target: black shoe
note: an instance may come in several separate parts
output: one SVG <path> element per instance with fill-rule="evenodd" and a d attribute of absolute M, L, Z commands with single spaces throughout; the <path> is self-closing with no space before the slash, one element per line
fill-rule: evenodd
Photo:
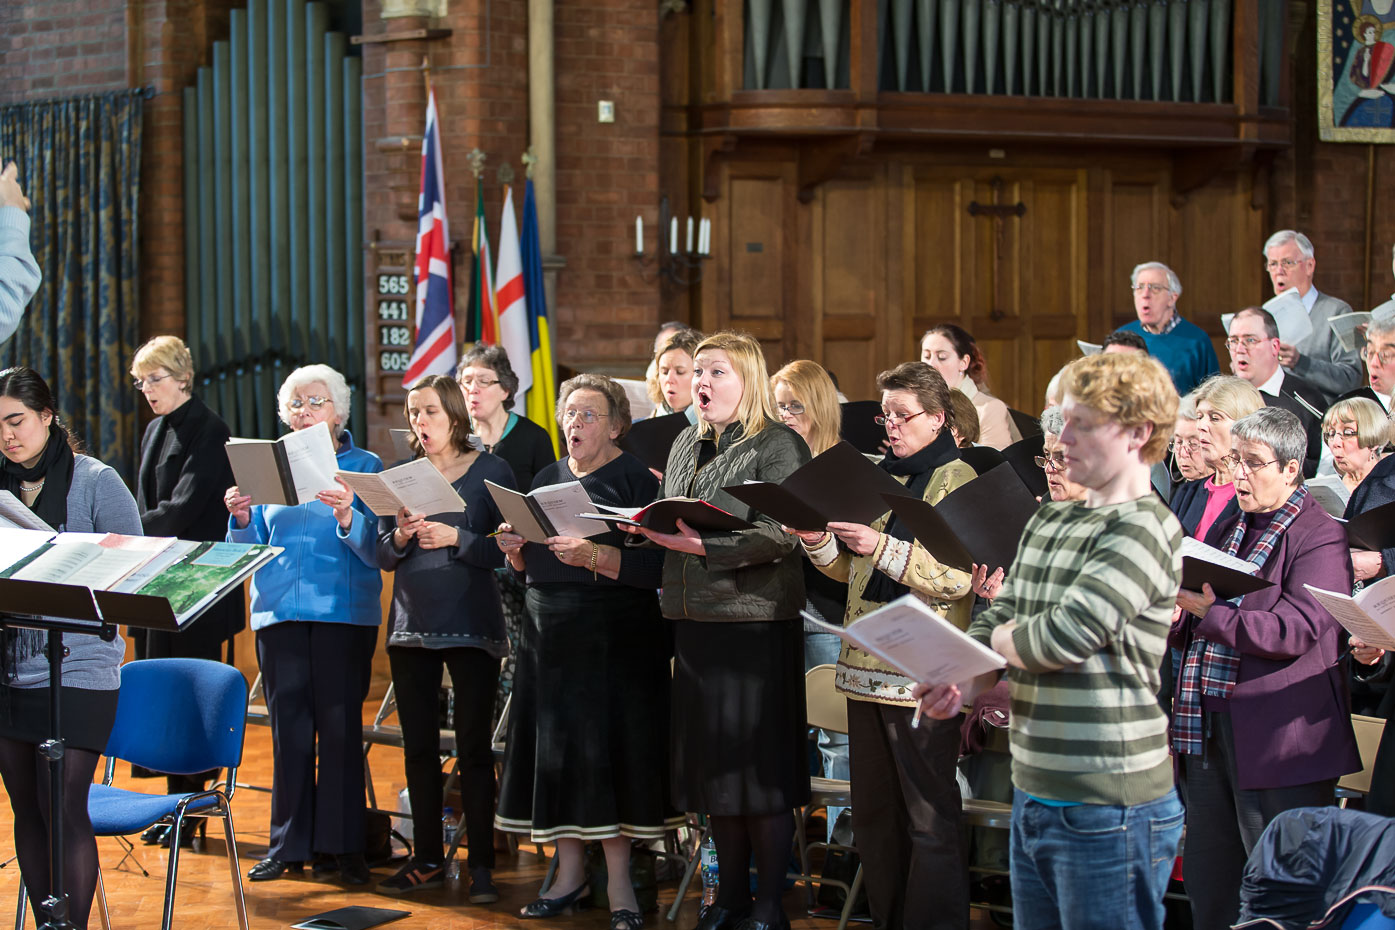
<path fill-rule="evenodd" d="M 170 825 L 166 823 L 156 823 L 145 830 L 140 837 L 141 841 L 146 845 L 160 845 L 170 829 Z"/>
<path fill-rule="evenodd" d="M 643 915 L 636 911 L 625 909 L 611 910 L 610 923 L 610 930 L 642 930 L 644 922 Z"/>
<path fill-rule="evenodd" d="M 326 854 L 318 854 L 314 860 L 311 872 L 313 879 L 323 879 L 332 876 L 339 872 L 339 865 L 337 857 Z"/>
<path fill-rule="evenodd" d="M 445 881 L 444 866 L 439 863 L 418 863 L 414 860 L 408 860 L 396 874 L 378 884 L 377 889 L 380 893 L 398 895 L 429 889 L 442 887 Z"/>
<path fill-rule="evenodd" d="M 182 821 L 179 836 L 179 848 L 189 848 L 199 852 L 203 851 L 203 843 L 207 822 L 207 818 L 192 818 Z M 162 836 L 159 843 L 162 847 L 169 849 L 173 832 L 172 825 Z"/>
<path fill-rule="evenodd" d="M 368 884 L 372 877 L 362 853 L 336 855 L 337 866 L 341 882 L 348 885 L 359 886 Z"/>
<path fill-rule="evenodd" d="M 748 919 L 750 914 L 750 906 L 736 912 L 715 904 L 710 906 L 700 919 L 695 930 L 736 930 L 739 924 Z"/>
<path fill-rule="evenodd" d="M 258 862 L 248 873 L 248 879 L 253 882 L 269 881 L 279 879 L 288 872 L 298 877 L 303 874 L 303 863 L 285 861 L 272 857 L 267 857 Z"/>
<path fill-rule="evenodd" d="M 523 919 L 553 918 L 563 914 L 570 914 L 573 909 L 582 910 L 590 896 L 589 883 L 584 883 L 567 895 L 551 898 L 539 897 L 519 911 L 519 916 Z"/>
<path fill-rule="evenodd" d="M 497 888 L 493 882 L 490 868 L 477 867 L 469 869 L 470 881 L 468 900 L 470 904 L 486 904 L 498 902 L 500 896 Z"/>
<path fill-rule="evenodd" d="M 777 920 L 768 922 L 754 919 L 749 917 L 739 924 L 737 930 L 789 930 L 790 924 L 787 917 L 782 914 Z"/>

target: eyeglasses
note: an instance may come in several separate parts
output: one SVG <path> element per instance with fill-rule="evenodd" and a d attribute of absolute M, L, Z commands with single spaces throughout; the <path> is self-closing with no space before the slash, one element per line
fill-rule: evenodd
<path fill-rule="evenodd" d="M 483 378 L 478 378 L 471 376 L 459 378 L 460 385 L 467 390 L 477 386 L 482 389 L 500 383 L 499 379 L 488 380 Z"/>
<path fill-rule="evenodd" d="M 799 416 L 805 413 L 806 408 L 802 403 L 795 401 L 787 404 L 783 403 L 777 403 L 776 406 L 779 413 L 791 416 Z"/>
<path fill-rule="evenodd" d="M 1251 474 L 1271 464 L 1277 464 L 1278 459 L 1264 462 L 1245 462 L 1238 453 L 1232 452 L 1221 460 L 1237 473 L 1243 470 L 1246 474 Z"/>
<path fill-rule="evenodd" d="M 1037 466 L 1045 471 L 1054 472 L 1061 472 L 1065 467 L 1063 454 L 1053 454 L 1049 456 L 1038 456 L 1034 457 L 1034 461 Z"/>
<path fill-rule="evenodd" d="M 1259 337 L 1251 336 L 1231 336 L 1226 339 L 1226 346 L 1232 350 L 1242 346 L 1248 351 L 1266 340 Z"/>
<path fill-rule="evenodd" d="M 162 381 L 172 377 L 172 375 L 152 375 L 142 378 L 138 378 L 133 381 L 134 390 L 141 391 L 147 386 L 152 387 Z"/>
<path fill-rule="evenodd" d="M 901 414 L 893 413 L 874 416 L 874 422 L 878 425 L 884 426 L 889 425 L 903 425 L 910 420 L 918 416 L 928 413 L 929 411 L 923 410 L 918 412 L 909 414 Z"/>
<path fill-rule="evenodd" d="M 1267 260 L 1264 264 L 1265 269 L 1272 272 L 1280 269 L 1291 270 L 1301 264 L 1307 259 L 1299 259 Z"/>
<path fill-rule="evenodd" d="M 570 409 L 563 412 L 562 418 L 565 423 L 569 423 L 579 418 L 584 423 L 588 425 L 593 425 L 600 419 L 608 418 L 608 414 L 598 414 L 591 410 Z"/>
<path fill-rule="evenodd" d="M 1141 294 L 1146 293 L 1150 295 L 1154 295 L 1169 291 L 1170 289 L 1166 284 L 1160 284 L 1145 283 L 1131 285 L 1131 290 L 1136 294 Z"/>
<path fill-rule="evenodd" d="M 1188 454 L 1195 454 L 1200 447 L 1200 440 L 1188 439 L 1174 439 L 1169 447 L 1175 452 L 1184 452 Z"/>
<path fill-rule="evenodd" d="M 306 398 L 302 398 L 296 397 L 289 401 L 288 405 L 291 410 L 295 411 L 299 411 L 307 406 L 313 411 L 318 411 L 326 405 L 333 403 L 330 398 L 319 396 L 311 396 Z"/>
<path fill-rule="evenodd" d="M 1379 350 L 1373 350 L 1372 346 L 1367 346 L 1361 353 L 1364 360 L 1370 363 L 1377 361 L 1384 366 L 1395 364 L 1395 348 L 1383 348 Z"/>
<path fill-rule="evenodd" d="M 1331 443 L 1333 439 L 1339 437 L 1344 440 L 1358 438 L 1358 431 L 1354 428 L 1347 427 L 1340 430 L 1330 429 L 1322 432 L 1321 436 L 1324 443 Z"/>

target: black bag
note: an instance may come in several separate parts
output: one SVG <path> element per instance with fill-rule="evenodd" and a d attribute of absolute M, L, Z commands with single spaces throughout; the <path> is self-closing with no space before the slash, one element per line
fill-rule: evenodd
<path fill-rule="evenodd" d="M 384 865 L 394 860 L 393 843 L 394 836 L 405 848 L 408 856 L 411 852 L 411 844 L 406 841 L 405 837 L 393 828 L 390 816 L 382 811 L 367 809 L 365 816 L 365 836 L 364 859 L 370 867 Z"/>
<path fill-rule="evenodd" d="M 821 878 L 839 881 L 851 888 L 860 864 L 860 858 L 857 852 L 851 849 L 826 849 Z M 836 885 L 820 883 L 816 900 L 820 906 L 841 913 L 847 899 L 847 891 Z M 839 813 L 832 832 L 832 843 L 853 846 L 852 809 L 846 808 Z M 865 888 L 860 888 L 850 913 L 850 919 L 864 920 L 871 919 Z"/>

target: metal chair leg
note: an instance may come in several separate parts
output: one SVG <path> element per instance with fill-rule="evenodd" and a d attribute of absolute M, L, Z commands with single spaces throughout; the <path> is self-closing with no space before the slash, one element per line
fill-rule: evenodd
<path fill-rule="evenodd" d="M 26 920 L 27 900 L 27 889 L 21 877 L 19 886 L 18 901 L 15 922 L 15 930 L 24 930 Z"/>
<path fill-rule="evenodd" d="M 675 900 L 668 912 L 667 918 L 670 922 L 675 921 L 684 898 L 700 862 L 702 845 L 708 835 L 710 827 L 705 826 L 698 838 L 693 855 L 689 860 L 683 876 L 678 887 Z"/>
<path fill-rule="evenodd" d="M 249 930 L 239 857 L 235 841 L 235 833 L 230 802 L 224 797 L 220 801 L 225 831 L 225 840 L 227 848 L 239 925 L 240 930 Z"/>
<path fill-rule="evenodd" d="M 111 926 L 102 870 L 99 864 L 97 874 L 97 901 L 101 923 L 103 930 L 111 930 Z"/>
<path fill-rule="evenodd" d="M 846 930 L 847 925 L 858 894 L 861 889 L 863 881 L 863 870 L 860 862 L 841 913 L 838 930 Z"/>
<path fill-rule="evenodd" d="M 164 900 L 163 905 L 162 930 L 171 930 L 173 909 L 175 896 L 179 855 L 181 845 L 178 841 L 184 817 L 184 812 L 182 808 L 176 812 L 171 829 L 170 855 L 168 864 Z"/>
<path fill-rule="evenodd" d="M 136 851 L 132 843 L 124 836 L 117 836 L 113 837 L 124 850 L 123 856 L 114 867 L 119 870 L 124 863 L 129 859 L 136 865 L 144 877 L 149 877 L 149 873 L 144 867 L 136 854 Z"/>

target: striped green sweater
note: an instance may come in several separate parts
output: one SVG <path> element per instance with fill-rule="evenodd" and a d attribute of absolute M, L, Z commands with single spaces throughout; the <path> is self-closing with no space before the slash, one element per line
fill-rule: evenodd
<path fill-rule="evenodd" d="M 1000 597 L 971 626 L 968 634 L 987 644 L 995 626 L 1016 619 L 1013 641 L 1026 669 L 1010 669 L 1012 778 L 1017 789 L 1040 798 L 1096 804 L 1132 805 L 1157 799 L 1172 787 L 1173 778 L 1166 737 L 1168 723 L 1156 697 L 1168 630 L 1181 576 L 1181 526 L 1160 499 L 1153 496 L 1092 509 L 1077 503 L 1045 503 L 1030 521 Z"/>

